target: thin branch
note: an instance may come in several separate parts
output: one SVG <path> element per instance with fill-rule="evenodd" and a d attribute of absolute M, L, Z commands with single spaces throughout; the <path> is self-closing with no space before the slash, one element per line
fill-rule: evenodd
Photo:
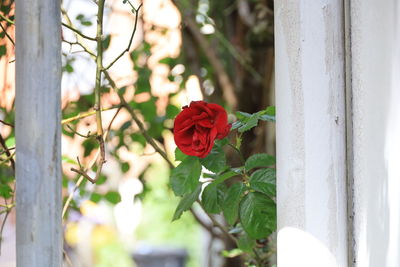
<path fill-rule="evenodd" d="M 70 118 L 69 118 L 62 120 L 61 124 L 66 124 L 76 120 L 79 120 L 86 117 L 91 116 L 96 114 L 96 111 L 88 111 L 90 112 L 81 113 L 77 115 Z M 117 108 L 120 108 L 119 104 L 118 106 L 114 106 L 106 108 L 102 108 L 101 110 L 102 112 L 110 110 Z"/>
<path fill-rule="evenodd" d="M 15 173 L 15 162 L 9 149 L 7 146 L 5 141 L 1 135 L 0 133 L 0 144 L 3 148 L 5 151 L 7 158 L 9 158 L 10 162 L 11 162 L 11 166 Z"/>
<path fill-rule="evenodd" d="M 91 49 L 87 47 L 87 46 L 83 41 L 83 37 L 80 35 L 76 33 L 75 38 L 76 36 L 77 41 L 77 45 L 81 46 L 92 58 L 96 58 L 96 57 L 95 53 L 91 51 Z M 73 25 L 72 21 L 69 17 L 67 12 L 63 9 L 61 9 L 61 11 L 67 23 L 66 24 L 75 29 L 76 29 Z"/>
<path fill-rule="evenodd" d="M 6 36 L 11 42 L 15 47 L 15 43 L 11 36 L 8 34 L 6 30 L 0 22 L 0 28 L 2 29 Z"/>
<path fill-rule="evenodd" d="M 0 120 L 0 124 L 1 123 L 10 127 L 14 128 L 14 125 L 10 123 L 8 123 L 2 120 Z"/>
<path fill-rule="evenodd" d="M 165 159 L 171 168 L 175 167 L 171 160 L 167 156 L 166 152 L 161 149 L 150 135 L 149 135 L 140 119 L 137 116 L 131 106 L 127 103 L 125 99 L 122 95 L 118 94 L 119 97 L 121 102 L 120 101 L 121 106 L 122 106 L 128 111 L 132 118 L 134 120 L 143 136 L 150 145 Z M 105 77 L 109 82 L 111 87 L 117 92 L 118 92 L 118 88 L 116 87 L 115 83 L 107 71 L 104 71 Z"/>
<path fill-rule="evenodd" d="M 136 14 L 135 19 L 134 27 L 128 44 L 127 48 L 120 53 L 108 66 L 104 68 L 104 70 L 108 70 L 115 63 L 127 52 L 129 52 L 133 39 L 134 36 L 136 32 L 138 20 L 139 15 L 139 11 L 142 6 L 142 4 L 140 4 L 137 9 L 135 9 L 132 7 Z"/>
<path fill-rule="evenodd" d="M 5 16 L 1 13 L 0 14 L 0 18 L 5 21 L 13 25 L 15 24 L 15 22 Z"/>
<path fill-rule="evenodd" d="M 96 38 L 91 37 L 84 34 L 79 30 L 65 23 L 62 23 L 62 27 L 63 26 L 67 28 L 84 38 L 92 41 L 97 41 Z"/>
<path fill-rule="evenodd" d="M 63 219 L 65 215 L 67 210 L 68 210 L 69 206 L 75 192 L 79 187 L 83 181 L 85 177 L 86 176 L 81 175 L 78 179 L 72 191 L 69 195 L 63 207 L 62 216 Z M 104 139 L 107 139 L 109 133 L 112 125 L 114 121 L 121 109 L 121 107 L 119 107 L 109 124 L 107 129 L 104 135 Z M 97 160 L 100 154 L 100 150 L 98 150 L 96 155 L 92 161 L 89 164 L 85 170 L 90 169 L 93 167 Z"/>
<path fill-rule="evenodd" d="M 213 236 L 214 236 L 220 239 L 222 238 L 220 234 L 215 232 L 212 225 L 209 224 L 203 221 L 200 217 L 195 211 L 192 207 L 190 210 L 195 220 L 206 230 Z"/>
<path fill-rule="evenodd" d="M 96 174 L 94 181 L 99 177 L 102 169 L 102 167 L 105 162 L 105 152 L 103 134 L 102 118 L 101 103 L 101 80 L 103 65 L 103 22 L 104 4 L 105 0 L 98 0 L 97 27 L 97 32 L 96 34 L 97 46 L 96 69 L 95 86 L 94 92 L 95 96 L 95 102 L 94 109 L 96 112 L 97 138 L 100 146 L 100 160 L 99 158 Z"/>
<path fill-rule="evenodd" d="M 92 132 L 88 131 L 89 132 L 85 135 L 81 134 L 73 129 L 70 125 L 67 124 L 66 126 L 68 127 L 71 132 L 75 134 L 84 138 L 89 138 L 93 136 L 95 136 L 90 134 Z"/>

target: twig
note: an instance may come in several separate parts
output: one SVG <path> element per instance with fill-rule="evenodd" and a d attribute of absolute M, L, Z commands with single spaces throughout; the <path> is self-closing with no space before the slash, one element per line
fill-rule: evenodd
<path fill-rule="evenodd" d="M 6 155 L 9 159 L 11 163 L 11 166 L 14 172 L 15 172 L 15 163 L 14 159 L 13 159 L 9 149 L 8 148 L 5 141 L 1 135 L 0 133 L 0 144 L 3 148 L 5 151 Z"/>
<path fill-rule="evenodd" d="M 15 47 L 15 43 L 11 36 L 8 34 L 6 30 L 0 22 L 0 28 L 2 29 L 6 36 L 11 42 Z"/>
<path fill-rule="evenodd" d="M 69 207 L 69 205 L 72 200 L 73 196 L 75 192 L 79 187 L 83 181 L 85 177 L 82 175 L 80 175 L 72 191 L 69 195 L 63 207 L 62 216 L 63 219 L 65 215 L 65 214 Z M 107 139 L 109 133 L 112 125 L 116 117 L 120 111 L 121 109 L 121 107 L 119 107 L 109 124 L 107 129 L 104 135 L 104 139 Z M 96 155 L 92 161 L 91 161 L 87 167 L 87 169 L 89 169 L 93 167 L 93 166 L 96 162 L 100 154 L 100 150 L 98 150 Z"/>
<path fill-rule="evenodd" d="M 203 221 L 195 211 L 192 207 L 190 210 L 195 220 L 205 229 L 213 236 L 214 236 L 220 239 L 222 238 L 220 234 L 215 232 L 212 226 Z"/>
<path fill-rule="evenodd" d="M 89 138 L 93 136 L 93 135 L 90 134 L 90 131 L 87 131 L 89 132 L 85 135 L 81 134 L 73 129 L 70 125 L 67 124 L 66 126 L 68 127 L 71 132 L 75 134 L 84 138 Z"/>
<path fill-rule="evenodd" d="M 101 104 L 101 77 L 103 66 L 102 64 L 103 56 L 102 40 L 103 34 L 103 22 L 104 4 L 105 0 L 98 0 L 97 26 L 96 38 L 97 44 L 96 69 L 95 86 L 94 92 L 95 96 L 95 102 L 94 109 L 96 112 L 96 123 L 97 129 L 96 138 L 100 146 L 99 153 L 100 157 L 97 163 L 97 168 L 95 178 L 91 178 L 84 170 L 78 170 L 72 167 L 71 170 L 79 174 L 89 180 L 90 182 L 95 183 L 100 175 L 101 173 L 103 164 L 106 162 L 105 157 L 105 149 L 103 135 L 102 117 Z"/>
<path fill-rule="evenodd" d="M 15 154 L 15 153 L 14 151 L 11 155 L 6 157 L 7 158 L 1 159 L 0 160 L 0 164 L 2 164 L 2 162 L 6 162 L 12 159 L 13 159 L 13 158 Z"/>
<path fill-rule="evenodd" d="M 0 12 L 0 18 L 13 25 L 16 23 L 2 14 Z"/>
<path fill-rule="evenodd" d="M 1 123 L 3 124 L 11 127 L 14 128 L 14 125 L 10 123 L 8 123 L 2 120 L 0 120 Z"/>
<path fill-rule="evenodd" d="M 143 124 L 137 116 L 131 106 L 127 103 L 125 99 L 122 95 L 118 94 L 119 97 L 121 102 L 120 104 L 127 110 L 137 125 L 139 129 L 148 143 L 165 159 L 171 168 L 175 167 L 171 160 L 168 157 L 165 151 L 162 150 L 148 133 L 145 128 Z M 109 82 L 111 87 L 117 92 L 118 92 L 118 88 L 116 87 L 115 83 L 107 71 L 104 71 L 105 77 Z"/>
<path fill-rule="evenodd" d="M 69 118 L 62 120 L 61 124 L 66 124 L 71 122 L 77 120 L 90 116 L 95 115 L 96 113 L 96 111 L 88 111 L 90 112 L 81 113 L 77 115 L 70 118 Z M 110 110 L 117 108 L 120 108 L 119 104 L 118 106 L 114 106 L 106 108 L 102 108 L 101 110 L 102 112 Z"/>
<path fill-rule="evenodd" d="M 66 249 L 63 249 L 63 253 L 66 261 L 70 267 L 74 267 L 73 266 L 72 262 L 70 258 L 65 250 Z"/>
<path fill-rule="evenodd" d="M 133 5 L 132 7 L 136 14 L 135 19 L 134 27 L 128 44 L 127 48 L 122 51 L 108 66 L 103 69 L 106 70 L 107 70 L 115 63 L 127 52 L 129 52 L 133 39 L 134 36 L 136 32 L 138 20 L 139 15 L 139 11 L 142 6 L 142 4 L 140 4 L 137 9 L 133 8 Z M 131 4 L 130 1 L 129 3 Z"/>
<path fill-rule="evenodd" d="M 75 36 L 77 40 L 76 44 L 82 47 L 92 58 L 96 58 L 96 57 L 95 53 L 90 50 L 90 47 L 89 49 L 83 41 L 82 43 L 82 35 L 83 33 L 78 30 L 76 31 L 78 31 L 82 34 L 79 34 L 75 32 L 76 34 Z M 69 17 L 67 12 L 63 9 L 61 9 L 61 11 L 68 25 L 73 28 L 76 29 L 73 25 L 72 21 Z"/>
<path fill-rule="evenodd" d="M 5 223 L 6 222 L 9 215 L 11 211 L 11 209 L 7 209 L 7 211 L 6 212 L 0 228 L 0 256 L 1 254 L 2 248 L 3 238 L 3 234 Z"/>
<path fill-rule="evenodd" d="M 62 23 L 62 27 L 63 26 L 67 28 L 84 38 L 92 41 L 96 41 L 96 38 L 91 37 L 84 34 L 79 30 L 74 28 L 74 27 L 65 23 Z"/>

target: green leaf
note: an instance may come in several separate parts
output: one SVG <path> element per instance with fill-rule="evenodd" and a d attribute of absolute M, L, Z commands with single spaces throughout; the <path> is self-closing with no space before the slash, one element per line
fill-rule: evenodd
<path fill-rule="evenodd" d="M 136 133 L 131 134 L 130 136 L 132 140 L 133 141 L 139 143 L 144 147 L 146 144 L 146 140 L 142 134 Z"/>
<path fill-rule="evenodd" d="M 252 116 L 245 121 L 243 125 L 239 128 L 238 129 L 239 132 L 242 133 L 249 130 L 254 127 L 258 125 L 259 116 L 257 114 L 253 114 Z"/>
<path fill-rule="evenodd" d="M 228 258 L 233 258 L 239 256 L 243 254 L 243 251 L 241 249 L 237 248 L 233 249 L 228 251 L 229 250 L 223 250 L 222 252 L 222 256 Z"/>
<path fill-rule="evenodd" d="M 68 64 L 66 64 L 64 68 L 64 72 L 65 71 L 68 73 L 72 73 L 74 71 L 74 67 L 73 69 L 72 65 Z"/>
<path fill-rule="evenodd" d="M 171 67 L 172 67 L 177 64 L 177 59 L 175 58 L 167 57 L 162 59 L 158 62 L 160 63 L 168 65 Z"/>
<path fill-rule="evenodd" d="M 275 197 L 276 195 L 276 170 L 271 168 L 264 168 L 266 169 L 261 169 L 254 172 L 251 176 L 249 181 L 250 185 L 250 187 L 254 190 L 265 194 L 269 196 L 270 197 Z"/>
<path fill-rule="evenodd" d="M 175 150 L 175 161 L 182 161 L 188 157 L 189 156 L 185 154 L 177 147 Z"/>
<path fill-rule="evenodd" d="M 255 154 L 251 156 L 247 159 L 245 163 L 245 167 L 246 171 L 248 171 L 254 168 L 259 167 L 267 167 L 275 164 L 276 161 L 275 157 L 264 153 L 259 153 L 261 154 Z"/>
<path fill-rule="evenodd" d="M 276 110 L 275 106 L 270 106 L 266 108 L 265 111 L 265 115 L 274 116 L 276 115 Z"/>
<path fill-rule="evenodd" d="M 102 41 L 102 46 L 103 50 L 109 49 L 108 48 L 110 44 L 111 39 L 111 35 L 109 34 L 108 33 Z"/>
<path fill-rule="evenodd" d="M 200 185 L 192 192 L 184 195 L 178 205 L 173 216 L 172 222 L 180 218 L 183 212 L 189 210 L 193 204 L 198 198 L 201 191 L 201 187 Z"/>
<path fill-rule="evenodd" d="M 258 125 L 259 120 L 275 122 L 275 107 L 271 106 L 263 110 L 256 113 L 251 114 L 244 112 L 236 112 L 236 116 L 238 120 L 238 121 L 234 122 L 231 129 L 233 130 L 236 129 L 241 133 L 249 130 Z"/>
<path fill-rule="evenodd" d="M 103 197 L 102 195 L 95 192 L 94 191 L 91 195 L 90 200 L 94 202 L 94 203 L 98 203 Z"/>
<path fill-rule="evenodd" d="M 213 185 L 217 185 L 234 176 L 238 175 L 238 173 L 233 170 L 229 171 L 228 171 L 216 177 L 214 181 L 212 183 Z"/>
<path fill-rule="evenodd" d="M 8 147 L 12 147 L 15 146 L 15 137 L 11 137 L 7 138 L 6 142 L 6 146 Z"/>
<path fill-rule="evenodd" d="M 201 158 L 200 160 L 201 164 L 209 170 L 215 173 L 221 172 L 222 171 L 227 168 L 226 163 L 226 159 L 225 154 L 222 148 L 222 146 L 216 145 L 215 144 L 211 151 L 205 158 Z"/>
<path fill-rule="evenodd" d="M 93 138 L 87 138 L 89 139 L 85 139 L 82 144 L 84 148 L 84 157 L 88 156 L 93 150 L 94 149 L 98 147 L 98 142 Z"/>
<path fill-rule="evenodd" d="M 100 175 L 100 176 L 96 182 L 96 185 L 101 185 L 105 183 L 107 179 L 108 178 L 104 175 Z"/>
<path fill-rule="evenodd" d="M 247 187 L 242 183 L 240 182 L 241 183 L 236 183 L 231 186 L 227 191 L 225 195 L 225 197 L 221 205 L 224 216 L 228 224 L 233 225 L 236 221 L 238 217 L 239 211 L 239 205 L 242 195 Z"/>
<path fill-rule="evenodd" d="M 245 232 L 241 234 L 238 239 L 237 244 L 239 248 L 240 249 L 245 252 L 249 253 L 253 253 L 253 248 L 255 247 L 256 243 L 256 241 L 248 236 Z"/>
<path fill-rule="evenodd" d="M 74 160 L 65 155 L 63 155 L 62 158 L 62 162 L 64 163 L 68 163 L 78 165 L 78 163 Z"/>
<path fill-rule="evenodd" d="M 166 114 L 167 118 L 172 119 L 173 119 L 179 114 L 180 110 L 179 108 L 174 105 L 169 104 L 166 109 Z"/>
<path fill-rule="evenodd" d="M 104 198 L 108 201 L 113 204 L 116 204 L 120 202 L 121 201 L 121 197 L 119 193 L 115 191 L 111 191 L 107 192 L 104 196 Z"/>
<path fill-rule="evenodd" d="M 268 236 L 276 230 L 276 206 L 275 202 L 265 195 L 261 193 L 255 192 L 250 192 L 244 197 L 240 203 L 240 207 L 239 212 L 240 220 L 243 228 L 250 237 L 256 239 L 264 238 Z"/>
<path fill-rule="evenodd" d="M 223 184 L 216 185 L 210 184 L 203 190 L 201 202 L 206 212 L 213 214 L 217 214 L 221 212 L 221 208 L 220 205 L 223 199 L 224 199 L 224 195 L 226 190 L 226 186 Z"/>
<path fill-rule="evenodd" d="M 123 162 L 121 165 L 121 169 L 123 173 L 127 173 L 129 171 L 130 167 L 129 163 L 127 162 Z"/>
<path fill-rule="evenodd" d="M 10 198 L 12 195 L 13 190 L 11 188 L 8 184 L 0 184 L 0 196 L 6 199 Z"/>
<path fill-rule="evenodd" d="M 187 193 L 194 191 L 197 187 L 199 183 L 199 179 L 201 172 L 201 165 L 197 157 L 188 157 L 182 161 L 180 165 L 173 169 L 171 173 L 171 185 L 172 189 L 177 196 L 181 196 Z"/>
<path fill-rule="evenodd" d="M 138 78 L 136 81 L 135 91 L 135 95 L 145 92 L 150 92 L 151 90 L 150 79 L 151 73 L 152 73 L 150 69 L 146 68 L 141 68 L 137 70 L 138 74 Z"/>

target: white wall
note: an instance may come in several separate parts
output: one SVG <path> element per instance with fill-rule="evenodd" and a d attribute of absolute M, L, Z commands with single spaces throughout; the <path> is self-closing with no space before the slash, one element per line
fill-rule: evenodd
<path fill-rule="evenodd" d="M 277 117 L 277 163 L 278 179 L 277 184 L 278 232 L 278 267 L 312 267 L 347 266 L 346 183 L 345 154 L 346 156 L 345 137 L 344 42 L 343 7 L 341 0 L 315 0 L 311 1 L 289 0 L 275 0 L 276 93 Z"/>
<path fill-rule="evenodd" d="M 354 226 L 353 245 L 355 266 L 364 267 L 396 267 L 400 266 L 400 64 L 400 55 L 399 2 L 395 0 L 378 1 L 374 0 L 358 0 L 350 2 L 352 94 L 353 151 L 354 157 L 349 164 L 353 163 L 354 216 Z"/>

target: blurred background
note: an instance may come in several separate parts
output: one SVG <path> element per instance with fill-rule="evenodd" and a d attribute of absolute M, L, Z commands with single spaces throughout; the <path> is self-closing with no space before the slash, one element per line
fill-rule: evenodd
<path fill-rule="evenodd" d="M 86 137 L 97 131 L 93 113 L 96 64 L 88 51 L 95 51 L 97 43 L 81 38 L 67 27 L 62 28 L 63 73 L 62 88 L 63 133 L 62 140 L 63 170 L 63 197 L 68 206 L 64 211 L 65 266 L 150 266 L 233 266 L 244 266 L 240 253 L 235 253 L 235 244 L 221 236 L 201 209 L 195 207 L 178 221 L 170 222 L 179 200 L 169 188 L 169 166 L 144 138 L 128 112 L 119 108 L 119 94 L 123 94 L 148 132 L 173 160 L 175 147 L 172 134 L 173 120 L 183 106 L 194 100 L 204 100 L 222 105 L 227 109 L 231 122 L 237 110 L 253 113 L 274 104 L 273 0 L 146 0 L 141 1 L 107 0 L 104 19 L 104 61 L 106 66 L 127 48 L 132 35 L 132 44 L 128 50 L 108 71 L 119 89 L 117 93 L 106 81 L 102 89 L 103 124 L 107 132 L 106 159 L 100 179 L 95 185 L 81 178 L 69 168 L 79 165 L 90 166 L 98 153 L 97 140 Z M 14 3 L 10 0 L 0 0 L 0 142 L 0 220 L 1 247 L 0 266 L 15 266 L 15 214 L 13 209 L 14 175 L 12 159 L 15 150 L 14 127 L 14 43 Z M 62 19 L 65 24 L 72 25 L 86 35 L 95 37 L 97 5 L 95 0 L 62 0 Z M 273 123 L 260 122 L 259 126 L 244 135 L 242 149 L 245 157 L 255 153 L 265 152 L 275 155 L 275 131 Z M 227 152 L 230 163 L 235 166 L 237 158 Z M 271 255 L 275 254 L 272 238 L 265 241 L 270 243 Z M 89 173 L 94 177 L 94 167 Z M 223 218 L 215 217 L 223 224 Z"/>

